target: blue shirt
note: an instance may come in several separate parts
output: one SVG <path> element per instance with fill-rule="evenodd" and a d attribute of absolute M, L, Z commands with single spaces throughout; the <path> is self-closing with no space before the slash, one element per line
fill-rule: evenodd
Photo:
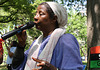
<path fill-rule="evenodd" d="M 10 57 L 8 53 L 7 62 L 7 64 L 12 64 L 13 57 Z M 16 49 L 16 47 L 11 47 L 10 50 L 10 52 L 14 53 Z"/>
<path fill-rule="evenodd" d="M 61 70 L 83 70 L 83 65 L 81 59 L 79 45 L 75 37 L 71 34 L 65 34 L 61 36 L 58 41 L 53 52 L 52 58 L 50 63 Z M 25 52 L 25 57 L 23 63 L 19 66 L 17 70 L 24 70 L 25 64 L 27 60 L 27 56 L 29 51 L 31 47 L 26 51 Z M 39 55 L 41 53 L 48 41 L 50 37 L 50 35 L 44 39 L 41 45 L 39 52 Z M 31 43 L 34 44 L 34 43 L 35 42 Z"/>

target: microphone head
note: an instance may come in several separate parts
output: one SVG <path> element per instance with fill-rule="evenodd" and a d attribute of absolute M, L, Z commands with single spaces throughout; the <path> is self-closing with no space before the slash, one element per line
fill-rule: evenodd
<path fill-rule="evenodd" d="M 32 28 L 35 24 L 33 21 L 29 21 L 31 22 L 28 22 L 23 26 L 20 28 L 21 30 L 28 29 Z"/>
<path fill-rule="evenodd" d="M 29 22 L 25 24 L 27 24 L 27 29 L 33 28 L 32 27 L 36 24 L 32 21 Z"/>

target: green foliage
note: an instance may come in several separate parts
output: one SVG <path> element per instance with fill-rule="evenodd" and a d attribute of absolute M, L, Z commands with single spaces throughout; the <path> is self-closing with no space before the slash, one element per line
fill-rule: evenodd
<path fill-rule="evenodd" d="M 31 19 L 27 19 L 27 17 L 30 18 L 32 17 L 31 9 L 34 9 L 35 8 L 31 6 L 28 0 L 1 0 L 1 2 L 0 2 L 0 7 L 1 7 L 1 9 L 3 9 L 5 12 L 7 12 L 7 15 L 2 15 L 2 16 L 0 15 L 0 17 L 2 17 L 2 19 L 0 19 L 0 21 L 1 23 L 8 23 L 8 22 L 12 22 L 12 21 L 15 22 L 16 24 L 18 24 L 18 21 L 19 23 L 22 23 L 22 20 L 23 20 L 23 22 L 25 22 L 25 20 L 31 20 Z M 20 21 L 20 22 L 19 21 Z"/>
<path fill-rule="evenodd" d="M 38 0 L 32 1 L 35 3 L 30 3 L 29 0 L 14 0 L 10 1 L 10 0 L 5 1 L 1 0 L 0 3 L 0 10 L 1 8 L 0 13 L 0 34 L 2 34 L 2 35 L 8 32 L 13 30 L 16 25 L 18 28 L 18 25 L 24 24 L 29 21 L 33 21 L 33 18 L 35 14 L 37 6 L 42 2 L 45 0 Z M 27 34 L 28 38 L 26 44 L 27 42 L 26 49 L 28 49 L 32 42 L 33 42 L 34 38 L 39 36 L 41 33 L 40 31 L 35 28 L 33 28 L 25 31 L 27 31 Z M 10 36 L 9 40 L 17 40 L 16 36 L 15 35 L 11 37 Z"/>
<path fill-rule="evenodd" d="M 8 70 L 6 65 L 4 66 L 0 66 L 0 70 Z"/>
<path fill-rule="evenodd" d="M 86 46 L 87 42 L 86 44 L 87 38 L 87 29 L 86 20 L 86 16 L 82 16 L 80 13 L 76 13 L 76 10 L 75 13 L 72 9 L 68 14 L 68 21 L 66 31 L 67 29 L 67 33 L 70 33 L 74 35 L 77 39 L 80 45 L 80 48 L 84 49 L 85 53 L 86 51 L 85 55 L 87 53 L 86 50 L 87 44 Z M 83 54 L 82 53 L 82 55 L 83 55 Z"/>

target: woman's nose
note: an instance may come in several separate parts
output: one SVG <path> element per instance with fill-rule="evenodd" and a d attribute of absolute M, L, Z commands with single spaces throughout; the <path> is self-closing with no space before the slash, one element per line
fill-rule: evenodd
<path fill-rule="evenodd" d="M 39 17 L 39 15 L 37 13 L 34 17 L 34 20 L 37 21 Z"/>

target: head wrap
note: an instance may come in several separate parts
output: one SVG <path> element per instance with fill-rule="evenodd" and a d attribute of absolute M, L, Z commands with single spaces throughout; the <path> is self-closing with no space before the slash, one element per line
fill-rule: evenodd
<path fill-rule="evenodd" d="M 65 8 L 61 5 L 59 3 L 53 2 L 46 2 L 51 8 L 56 16 L 57 16 L 57 19 L 59 27 L 64 27 L 67 23 L 67 12 Z"/>

